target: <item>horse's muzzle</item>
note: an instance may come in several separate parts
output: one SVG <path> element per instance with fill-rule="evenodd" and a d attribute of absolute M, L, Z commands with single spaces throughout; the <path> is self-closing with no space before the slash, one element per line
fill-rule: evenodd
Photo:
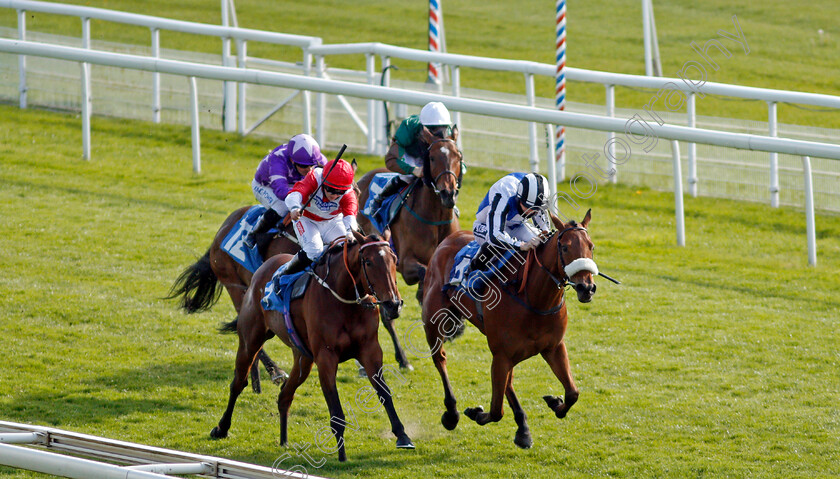
<path fill-rule="evenodd" d="M 454 208 L 456 201 L 457 193 L 449 190 L 441 190 L 440 195 L 441 202 L 444 207 L 450 209 Z"/>
<path fill-rule="evenodd" d="M 380 303 L 380 307 L 383 313 L 387 318 L 391 320 L 396 319 L 400 316 L 403 304 L 403 300 L 390 300 L 388 301 L 384 301 Z"/>
<path fill-rule="evenodd" d="M 592 297 L 595 293 L 597 288 L 596 284 L 592 282 L 586 283 L 576 283 L 574 288 L 578 296 L 578 300 L 583 303 L 587 303 L 591 301 Z"/>

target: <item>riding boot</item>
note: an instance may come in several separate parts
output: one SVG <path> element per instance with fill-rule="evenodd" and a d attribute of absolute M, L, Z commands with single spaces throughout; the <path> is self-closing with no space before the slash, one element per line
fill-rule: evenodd
<path fill-rule="evenodd" d="M 243 242 L 247 248 L 252 249 L 256 243 L 256 235 L 269 231 L 272 227 L 276 226 L 280 219 L 281 219 L 278 213 L 272 209 L 267 209 L 263 215 L 262 215 L 253 229 L 245 238 Z"/>
<path fill-rule="evenodd" d="M 397 193 L 402 188 L 409 184 L 399 176 L 395 176 L 385 185 L 377 196 L 372 200 L 370 208 L 371 215 L 379 210 L 384 199 Z"/>
<path fill-rule="evenodd" d="M 282 274 L 287 275 L 294 274 L 302 271 L 313 262 L 302 249 L 288 262 L 286 267 Z"/>
<path fill-rule="evenodd" d="M 491 259 L 499 255 L 498 248 L 494 247 L 489 241 L 483 244 L 472 259 L 469 267 L 470 271 L 477 271 L 484 270 Z"/>

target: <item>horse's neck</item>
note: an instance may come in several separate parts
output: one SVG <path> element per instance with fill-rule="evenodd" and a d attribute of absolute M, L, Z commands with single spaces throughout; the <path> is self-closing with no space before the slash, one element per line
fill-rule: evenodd
<path fill-rule="evenodd" d="M 565 291 L 557 287 L 555 279 L 560 280 L 563 273 L 556 271 L 557 265 L 557 252 L 553 245 L 557 243 L 553 235 L 545 244 L 527 258 L 531 263 L 527 270 L 527 277 L 524 278 L 527 297 L 530 303 L 536 307 L 546 309 L 556 306 Z M 537 264 L 537 258 L 543 267 Z M 549 274 L 554 275 L 553 279 Z"/>
<path fill-rule="evenodd" d="M 427 185 L 422 179 L 419 179 L 413 196 L 416 198 L 412 207 L 415 211 L 426 219 L 435 222 L 449 220 L 454 216 L 454 209 L 449 209 L 444 207 L 439 197 L 435 192 L 432 186 Z"/>
<path fill-rule="evenodd" d="M 357 264 L 349 261 L 345 267 L 344 253 L 341 251 L 332 254 L 320 267 L 316 274 L 323 278 L 334 291 L 346 299 L 355 299 L 355 295 L 353 291 L 355 279 L 357 284 L 360 284 L 360 278 L 358 278 Z"/>

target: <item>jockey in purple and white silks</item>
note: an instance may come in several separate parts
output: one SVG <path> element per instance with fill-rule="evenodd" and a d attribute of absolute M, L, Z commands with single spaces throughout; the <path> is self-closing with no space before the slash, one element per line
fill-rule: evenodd
<path fill-rule="evenodd" d="M 253 248 L 256 240 L 256 235 L 268 231 L 287 215 L 289 211 L 285 203 L 285 199 L 295 183 L 303 179 L 313 167 L 323 167 L 327 161 L 326 157 L 321 153 L 319 145 L 310 135 L 300 134 L 291 138 L 289 142 L 277 147 L 264 157 L 257 169 L 252 185 L 252 189 L 257 200 L 267 209 L 254 228 L 244 241 L 246 247 Z"/>
<path fill-rule="evenodd" d="M 478 208 L 473 229 L 475 241 L 482 246 L 470 265 L 471 270 L 483 269 L 488 259 L 499 254 L 490 251 L 491 247 L 496 250 L 512 250 L 525 252 L 538 246 L 541 242 L 540 233 L 550 231 L 550 226 L 546 210 L 549 198 L 549 185 L 546 178 L 536 173 L 512 173 L 503 177 L 492 186 Z"/>

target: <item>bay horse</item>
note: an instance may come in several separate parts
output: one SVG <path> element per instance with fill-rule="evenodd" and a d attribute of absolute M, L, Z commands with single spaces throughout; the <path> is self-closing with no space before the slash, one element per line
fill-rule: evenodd
<path fill-rule="evenodd" d="M 179 298 L 179 305 L 188 315 L 208 310 L 219 300 L 222 285 L 227 290 L 236 311 L 239 312 L 247 289 L 252 279 L 252 273 L 222 249 L 222 244 L 226 236 L 241 220 L 251 206 L 245 206 L 234 211 L 223 222 L 206 253 L 193 264 L 187 267 L 179 276 L 171 288 L 167 299 Z M 294 254 L 300 249 L 295 237 L 290 223 L 281 234 L 267 234 L 257 235 L 257 248 L 264 259 L 281 253 Z M 276 365 L 264 351 L 260 351 L 259 357 L 273 381 L 278 384 L 286 377 L 286 373 Z M 259 373 L 255 367 L 252 372 L 252 387 L 257 394 L 261 391 Z"/>
<path fill-rule="evenodd" d="M 456 253 L 474 238 L 471 232 L 461 231 L 445 239 L 437 249 L 430 263 L 425 282 L 422 317 L 432 359 L 442 379 L 445 409 L 440 422 L 450 431 L 457 426 L 459 415 L 447 371 L 444 341 L 463 333 L 464 316 L 485 335 L 492 357 L 491 375 L 492 393 L 489 413 L 480 406 L 465 409 L 464 414 L 480 425 L 499 421 L 503 415 L 503 397 L 507 398 L 518 427 L 514 441 L 520 448 L 529 448 L 532 442 L 526 417 L 512 386 L 514 365 L 540 353 L 564 388 L 564 397 L 545 395 L 543 399 L 559 419 L 563 418 L 580 396 L 572 376 L 564 336 L 568 321 L 564 291 L 566 285 L 573 285 L 580 303 L 590 302 L 597 288 L 591 277 L 599 272 L 592 258 L 593 244 L 586 229 L 592 214 L 588 210 L 582 222 L 565 224 L 555 216 L 550 215 L 556 231 L 544 237 L 541 244 L 527 253 L 518 253 L 506 263 L 514 267 L 485 275 L 486 284 L 480 293 L 474 290 L 473 296 L 481 300 L 481 308 L 461 289 L 443 291 L 443 286 L 447 283 Z"/>
<path fill-rule="evenodd" d="M 423 296 L 423 281 L 427 266 L 436 248 L 448 235 L 461 229 L 454 209 L 461 184 L 463 155 L 457 146 L 458 128 L 454 127 L 450 135 L 444 138 L 437 137 L 424 127 L 421 134 L 423 142 L 428 145 L 424 161 L 424 177 L 418 180 L 398 215 L 390 225 L 392 242 L 398 257 L 398 270 L 408 285 L 420 284 L 416 296 L 419 302 Z M 383 317 L 383 323 L 391 336 L 394 346 L 396 360 L 402 368 L 413 369 L 399 341 L 391 320 Z M 369 195 L 369 185 L 376 173 L 390 172 L 385 167 L 367 172 L 358 182 L 361 192 L 360 205 L 364 205 Z M 367 217 L 360 212 L 357 219 L 364 232 L 373 233 L 375 229 Z"/>
<path fill-rule="evenodd" d="M 365 237 L 356 233 L 356 241 L 331 247 L 313 267 L 311 274 L 309 287 L 302 298 L 291 302 L 290 314 L 301 343 L 308 351 L 293 346 L 282 312 L 264 309 L 261 303 L 265 287 L 279 267 L 292 257 L 286 254 L 271 257 L 257 270 L 247 291 L 237 319 L 221 328 L 222 332 L 237 332 L 239 340 L 234 379 L 231 383 L 228 405 L 218 424 L 210 433 L 213 438 L 227 437 L 236 400 L 247 383 L 248 372 L 264 342 L 276 335 L 284 343 L 293 349 L 294 359 L 290 376 L 280 391 L 277 401 L 281 423 L 281 445 L 287 445 L 288 413 L 296 390 L 307 378 L 314 362 L 317 366 L 321 386 L 331 416 L 330 426 L 336 439 L 340 462 L 346 460 L 343 436 L 346 423 L 336 386 L 336 373 L 338 364 L 355 357 L 364 367 L 371 384 L 379 401 L 385 407 L 398 448 L 414 448 L 394 408 L 390 390 L 382 377 L 382 351 L 378 341 L 379 308 L 384 309 L 389 317 L 397 317 L 402 303 L 396 284 L 396 258 L 390 248 L 387 231 L 382 237 L 375 235 Z"/>

